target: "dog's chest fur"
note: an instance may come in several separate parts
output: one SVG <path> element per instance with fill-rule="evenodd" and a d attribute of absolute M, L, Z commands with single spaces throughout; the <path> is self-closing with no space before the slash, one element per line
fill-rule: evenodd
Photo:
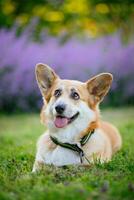
<path fill-rule="evenodd" d="M 45 155 L 45 163 L 48 164 L 52 164 L 56 166 L 61 166 L 71 164 L 80 164 L 80 158 L 78 154 L 78 153 L 68 149 L 58 146 L 53 150 L 48 150 L 46 154 Z M 73 141 L 78 133 L 78 129 L 72 130 L 72 126 L 71 126 L 64 130 L 64 134 L 62 129 L 60 132 L 59 130 L 58 134 L 56 133 L 54 134 L 53 132 L 53 136 L 54 136 L 60 141 L 64 143 L 64 142 L 73 143 L 77 143 Z M 78 127 L 80 128 L 79 125 Z"/>
<path fill-rule="evenodd" d="M 52 164 L 56 166 L 62 166 L 72 164 L 80 164 L 80 158 L 78 154 L 79 153 L 76 153 L 68 149 L 63 148 L 59 146 L 57 146 L 55 150 L 51 151 L 48 151 L 45 156 L 45 160 L 44 160 L 46 164 Z"/>
<path fill-rule="evenodd" d="M 58 146 L 54 149 L 50 149 L 48 148 L 45 152 L 44 159 L 44 163 L 48 164 L 52 164 L 56 166 L 72 165 L 76 164 L 79 165 L 81 164 L 80 159 L 80 157 L 78 153 L 68 149 Z M 102 147 L 104 142 L 105 142 L 102 138 L 103 134 L 101 130 L 97 129 L 94 134 L 91 136 L 89 140 L 84 147 L 84 150 L 87 156 L 90 156 L 94 151 L 94 153 L 99 151 Z M 88 152 L 85 151 L 85 146 L 87 150 L 88 148 Z M 45 133 L 44 136 L 45 138 Z M 97 146 L 96 144 L 97 142 Z M 42 152 L 43 154 L 43 151 Z"/>

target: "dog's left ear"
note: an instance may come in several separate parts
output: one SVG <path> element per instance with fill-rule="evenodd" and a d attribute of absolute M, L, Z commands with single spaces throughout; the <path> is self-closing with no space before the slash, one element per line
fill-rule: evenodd
<path fill-rule="evenodd" d="M 36 65 L 35 70 L 36 77 L 38 84 L 38 85 L 43 96 L 46 96 L 48 91 L 52 86 L 57 78 L 59 78 L 56 74 L 49 66 L 45 64 L 40 63 Z"/>
<path fill-rule="evenodd" d="M 95 103 L 98 103 L 102 101 L 105 95 L 106 95 L 110 88 L 113 78 L 112 74 L 108 73 L 102 73 L 92 78 L 86 82 L 88 91 L 89 91 L 90 95 L 92 95 Z"/>

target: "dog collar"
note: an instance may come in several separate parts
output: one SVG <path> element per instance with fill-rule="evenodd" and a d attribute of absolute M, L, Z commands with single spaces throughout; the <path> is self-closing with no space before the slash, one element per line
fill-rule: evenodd
<path fill-rule="evenodd" d="M 88 134 L 81 138 L 80 143 L 80 145 L 76 144 L 72 144 L 68 143 L 64 142 L 66 143 L 63 143 L 56 138 L 57 137 L 50 136 L 50 137 L 54 144 L 55 143 L 57 145 L 61 146 L 61 147 L 69 149 L 78 153 L 80 157 L 80 162 L 83 163 L 83 159 L 85 156 L 85 158 L 89 164 L 90 162 L 85 155 L 83 149 L 82 151 L 81 146 L 84 146 L 88 141 L 94 132 L 95 131 L 93 128 L 93 130 L 88 133 Z"/>

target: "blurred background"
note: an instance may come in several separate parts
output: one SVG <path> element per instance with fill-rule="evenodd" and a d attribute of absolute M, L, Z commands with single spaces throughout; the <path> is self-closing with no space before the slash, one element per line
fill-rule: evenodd
<path fill-rule="evenodd" d="M 134 85 L 133 81 L 134 77 L 134 0 L 76 0 L 27 0 L 1 0 L 0 3 L 0 112 L 6 112 L 10 113 L 17 112 L 31 112 L 38 111 L 41 107 L 42 101 L 40 93 L 35 80 L 34 69 L 36 63 L 41 62 L 50 65 L 62 78 L 71 79 L 75 79 L 85 81 L 95 74 L 102 72 L 111 72 L 114 76 L 112 88 L 103 105 L 116 107 L 134 105 Z"/>

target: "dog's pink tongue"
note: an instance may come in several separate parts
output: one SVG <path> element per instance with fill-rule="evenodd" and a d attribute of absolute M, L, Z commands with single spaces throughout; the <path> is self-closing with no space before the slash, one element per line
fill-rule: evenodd
<path fill-rule="evenodd" d="M 61 128 L 65 127 L 68 123 L 68 119 L 65 117 L 61 118 L 63 117 L 56 117 L 55 122 L 54 120 L 55 125 L 57 128 Z"/>

